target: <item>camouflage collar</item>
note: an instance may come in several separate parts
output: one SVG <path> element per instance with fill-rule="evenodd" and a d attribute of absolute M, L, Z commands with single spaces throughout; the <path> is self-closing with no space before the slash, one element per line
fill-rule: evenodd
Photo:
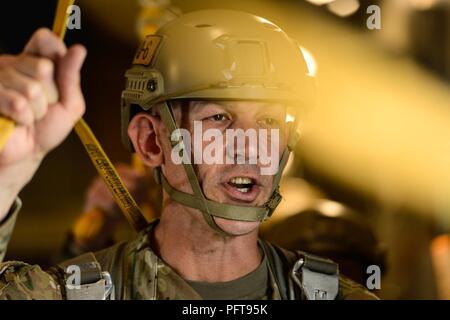
<path fill-rule="evenodd" d="M 126 287 L 124 291 L 124 299 L 167 300 L 198 300 L 202 299 L 186 281 L 180 276 L 168 265 L 151 250 L 151 235 L 159 220 L 155 220 L 144 230 L 140 232 L 136 240 L 130 243 L 129 252 L 127 279 Z M 269 266 L 269 280 L 270 286 L 269 299 L 279 300 L 280 296 L 273 272 Z"/>

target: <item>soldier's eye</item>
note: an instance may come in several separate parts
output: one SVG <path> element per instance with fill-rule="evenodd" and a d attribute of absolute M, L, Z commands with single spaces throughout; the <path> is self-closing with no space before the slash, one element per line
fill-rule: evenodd
<path fill-rule="evenodd" d="M 207 118 L 208 119 L 214 121 L 224 121 L 229 120 L 229 117 L 225 114 L 217 114 Z"/>
<path fill-rule="evenodd" d="M 267 118 L 266 117 L 265 122 L 267 125 L 272 125 L 276 123 L 276 120 L 272 118 Z"/>
<path fill-rule="evenodd" d="M 277 120 L 273 118 L 268 117 L 263 119 L 262 120 L 258 122 L 265 127 L 278 127 L 280 126 L 280 122 Z"/>

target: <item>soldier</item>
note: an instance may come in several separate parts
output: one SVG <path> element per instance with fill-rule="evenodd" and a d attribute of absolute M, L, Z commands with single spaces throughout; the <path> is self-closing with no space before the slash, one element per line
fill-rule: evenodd
<path fill-rule="evenodd" d="M 263 18 L 240 12 L 221 10 L 204 10 L 184 15 L 161 28 L 155 35 L 147 38 L 138 50 L 131 69 L 126 72 L 127 84 L 122 96 L 122 121 L 123 141 L 128 148 L 138 154 L 144 164 L 153 169 L 157 180 L 164 189 L 161 217 L 139 233 L 135 240 L 118 244 L 95 254 L 89 253 L 61 264 L 45 272 L 38 267 L 19 262 L 6 262 L 0 265 L 0 297 L 10 299 L 310 299 L 373 299 L 377 298 L 359 285 L 338 274 L 338 266 L 331 261 L 301 252 L 290 252 L 258 239 L 258 225 L 269 217 L 281 199 L 278 186 L 283 168 L 296 141 L 299 113 L 311 105 L 314 84 L 298 45 L 277 26 Z M 0 57 L 0 113 L 14 120 L 19 125 L 0 156 L 0 233 L 2 258 L 21 204 L 16 196 L 33 175 L 46 154 L 62 142 L 86 108 L 79 84 L 79 71 L 85 56 L 85 49 L 79 46 L 68 48 L 48 30 L 39 30 L 33 36 L 21 55 Z M 188 163 L 190 155 L 211 146 L 211 139 L 190 143 L 189 138 L 199 122 L 202 126 L 201 133 L 214 133 L 216 138 L 225 135 L 226 130 L 257 130 L 258 146 L 269 143 L 277 163 L 275 172 L 267 173 L 273 163 L 264 162 L 259 152 L 250 159 L 254 145 L 248 144 L 244 149 L 236 147 L 228 148 L 229 141 L 215 150 L 214 156 L 226 156 L 232 163 Z"/>

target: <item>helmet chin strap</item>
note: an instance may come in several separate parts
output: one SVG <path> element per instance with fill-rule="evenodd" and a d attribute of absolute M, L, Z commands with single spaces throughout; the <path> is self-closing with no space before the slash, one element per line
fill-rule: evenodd
<path fill-rule="evenodd" d="M 156 182 L 161 185 L 173 200 L 188 207 L 200 210 L 205 220 L 209 226 L 222 236 L 232 237 L 239 236 L 230 233 L 219 227 L 213 217 L 215 217 L 238 221 L 248 221 L 261 222 L 269 218 L 280 202 L 282 198 L 279 192 L 279 184 L 283 170 L 289 157 L 290 151 L 287 147 L 281 158 L 278 171 L 273 180 L 273 184 L 271 196 L 263 206 L 251 207 L 253 206 L 240 206 L 221 203 L 209 200 L 205 197 L 193 167 L 190 163 L 183 162 L 184 168 L 193 191 L 193 194 L 186 193 L 175 189 L 169 184 L 160 167 L 154 169 L 154 173 Z M 159 105 L 159 111 L 163 122 L 171 133 L 178 129 L 169 100 Z M 180 137 L 180 141 L 171 142 L 173 146 L 179 143 L 183 143 Z"/>

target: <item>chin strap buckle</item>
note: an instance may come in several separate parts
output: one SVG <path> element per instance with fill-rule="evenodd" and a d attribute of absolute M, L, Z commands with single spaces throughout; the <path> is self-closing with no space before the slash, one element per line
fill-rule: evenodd
<path fill-rule="evenodd" d="M 271 217 L 271 216 L 276 208 L 279 204 L 281 202 L 282 198 L 281 194 L 279 192 L 279 188 L 277 187 L 274 191 L 269 199 L 265 204 L 264 206 L 266 207 L 267 213 L 265 218 L 263 219 L 265 220 Z"/>

